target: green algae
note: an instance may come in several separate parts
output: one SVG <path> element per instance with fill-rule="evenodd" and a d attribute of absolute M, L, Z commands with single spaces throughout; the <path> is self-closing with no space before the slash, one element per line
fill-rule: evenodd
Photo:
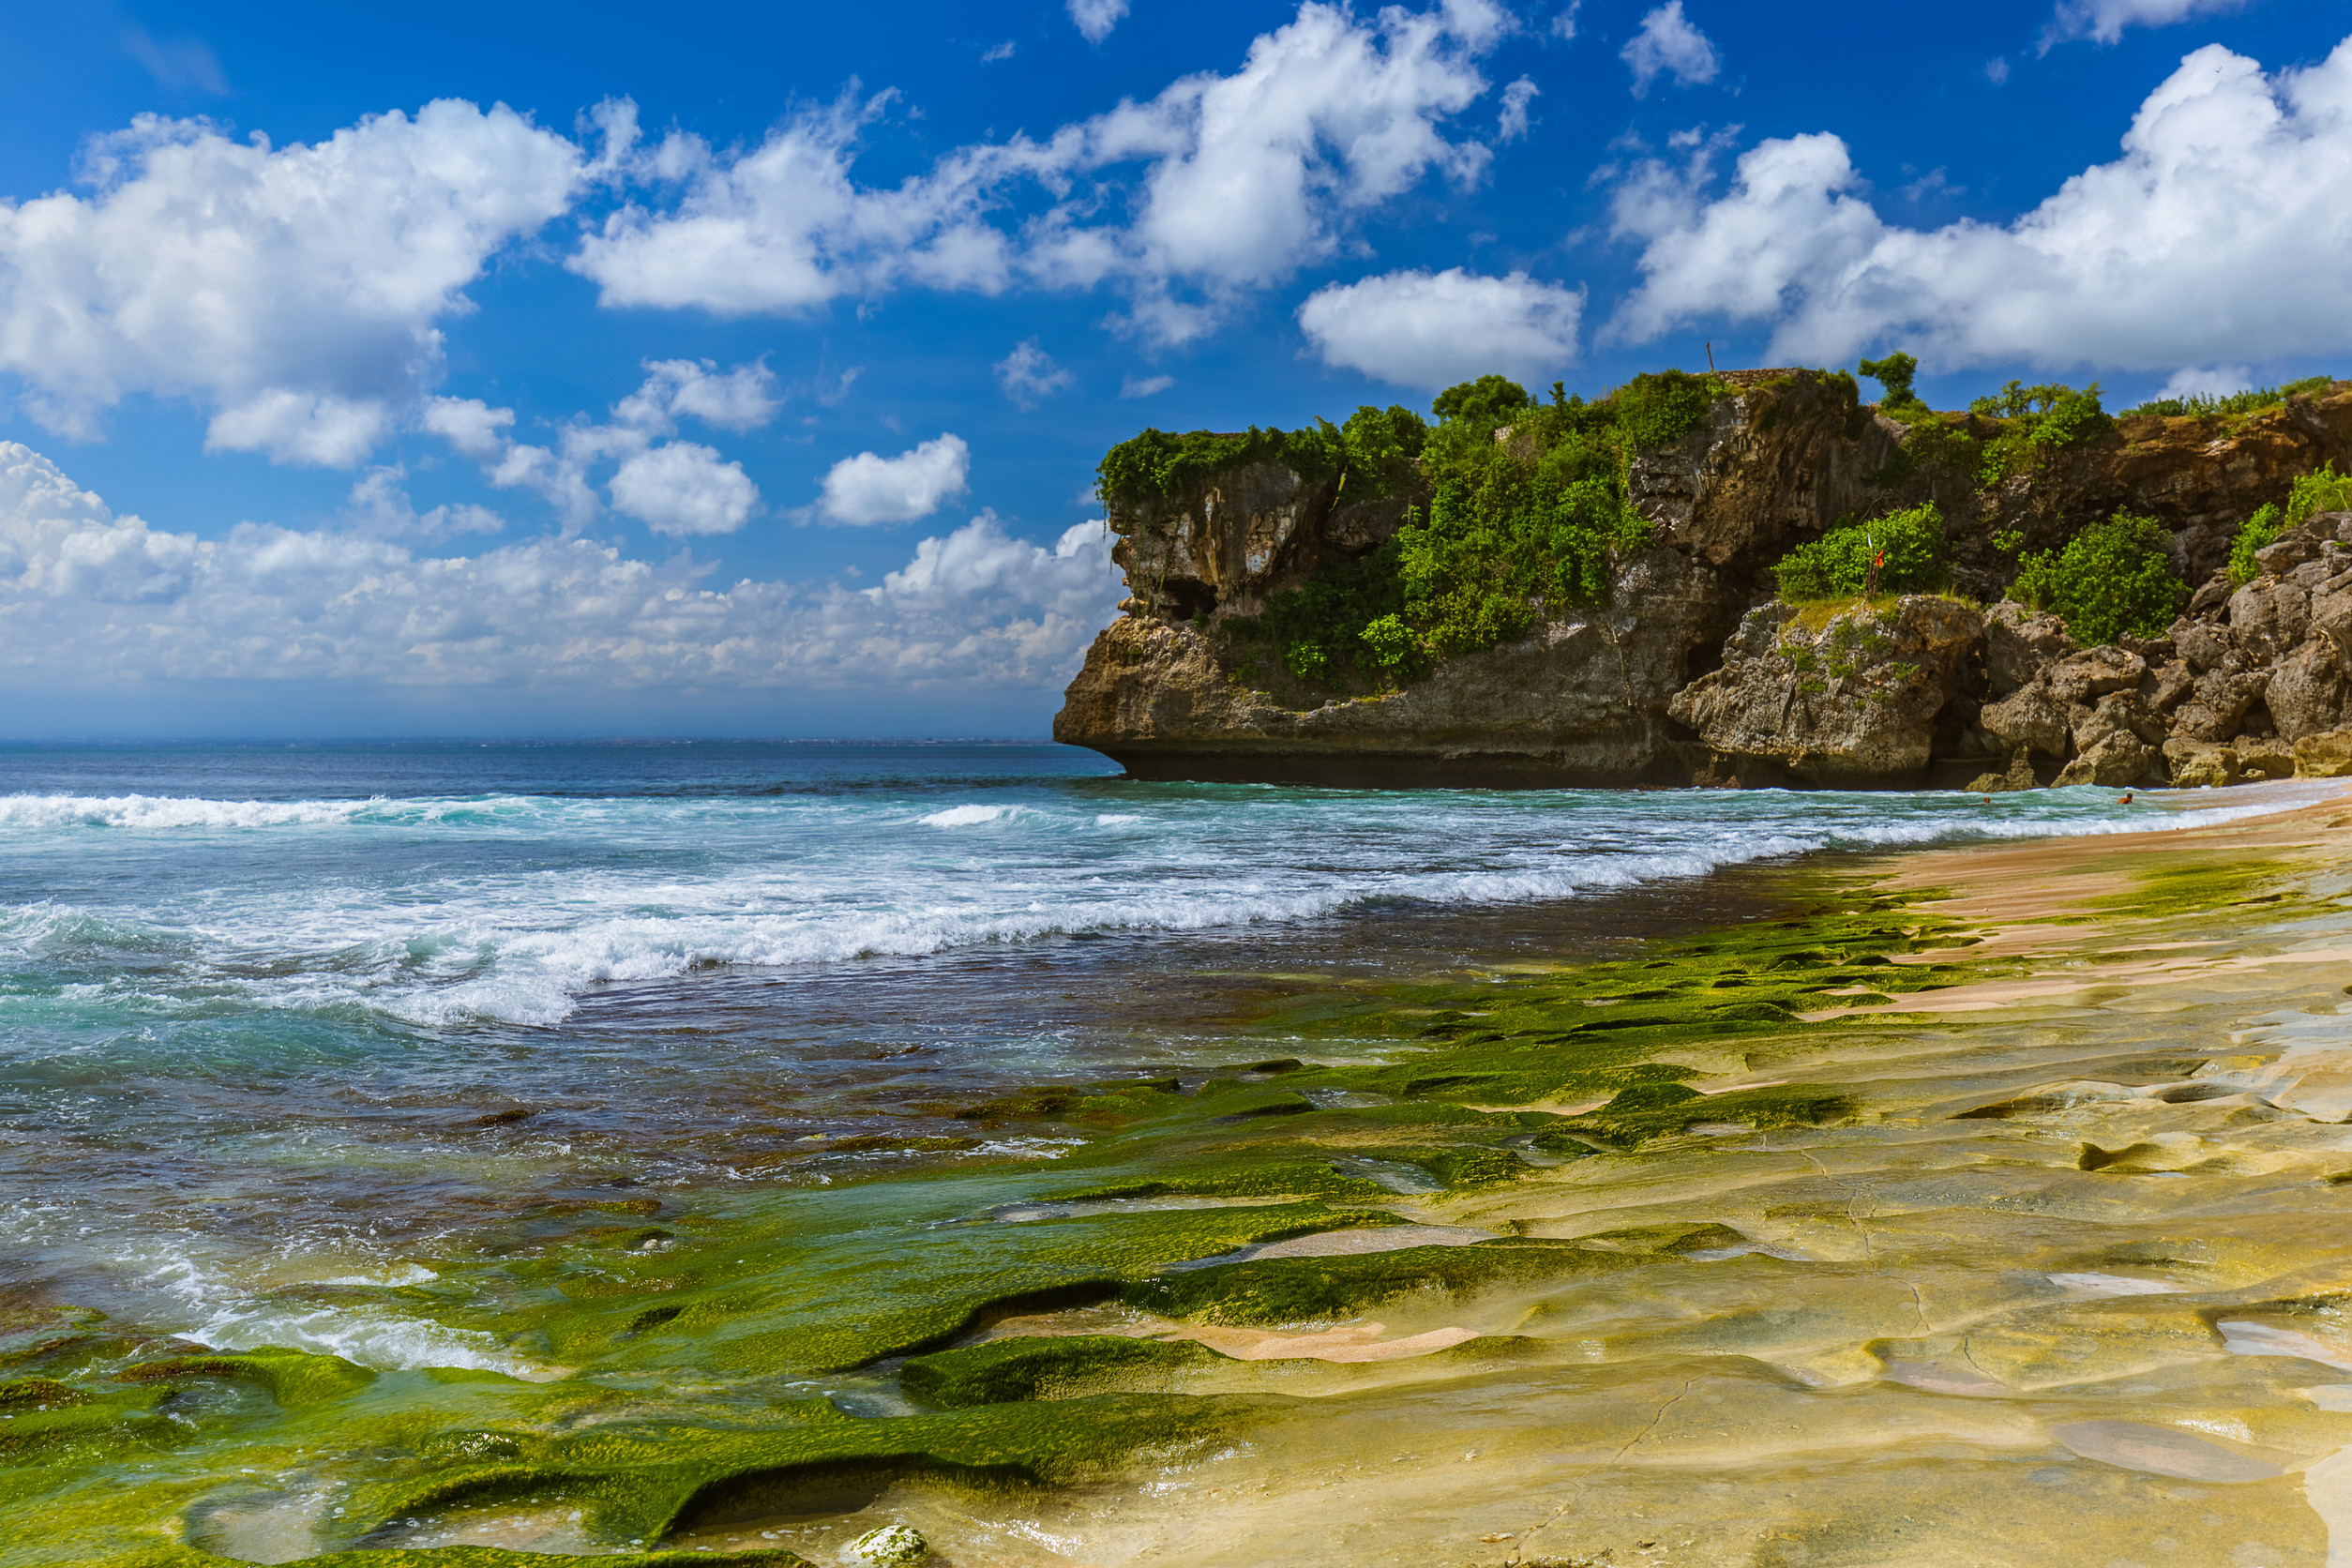
<path fill-rule="evenodd" d="M 1567 1243 L 1500 1238 L 1463 1246 L 1429 1246 L 1352 1257 L 1256 1259 L 1209 1267 L 1141 1282 L 1123 1292 L 1127 1304 L 1161 1315 L 1208 1323 L 1266 1325 L 1342 1319 L 1417 1293 L 1431 1292 L 1460 1299 L 1505 1284 L 1570 1277 L 1630 1266 L 1626 1258 L 1591 1251 Z"/>
<path fill-rule="evenodd" d="M 910 1360 L 899 1371 L 899 1384 L 906 1393 L 931 1404 L 951 1409 L 1033 1399 L 1061 1399 L 1105 1392 L 1134 1392 L 1146 1385 L 1164 1390 L 1175 1373 L 1225 1362 L 1228 1358 L 1193 1341 L 1162 1342 L 1120 1335 L 1062 1335 L 1003 1339 Z"/>
<path fill-rule="evenodd" d="M 119 1374 L 125 1380 L 140 1382 L 171 1381 L 213 1378 L 252 1382 L 265 1389 L 279 1406 L 290 1409 L 341 1397 L 365 1388 L 374 1381 L 377 1374 L 342 1358 L 281 1349 L 268 1348 L 236 1354 L 188 1356 L 136 1364 Z"/>

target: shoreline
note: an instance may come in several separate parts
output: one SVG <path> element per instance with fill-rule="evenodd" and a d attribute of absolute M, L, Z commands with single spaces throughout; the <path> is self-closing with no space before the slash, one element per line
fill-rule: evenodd
<path fill-rule="evenodd" d="M 499 1345 L 530 1377 L 368 1369 L 329 1355 L 76 1338 L 27 1319 L 5 1340 L 17 1386 L 52 1391 L 0 1411 L 0 1446 L 23 1465 L 0 1510 L 16 1561 L 187 1567 L 360 1550 L 351 1568 L 494 1560 L 402 1553 L 493 1546 L 545 1555 L 498 1562 L 819 1561 L 874 1523 L 913 1522 L 956 1568 L 1111 1568 L 1117 1564 L 1624 1562 L 2071 1566 L 2083 1551 L 2315 1565 L 2351 1545 L 2352 1331 L 2333 1292 L 2352 1283 L 2352 1128 L 2341 959 L 2352 956 L 2340 796 L 2215 824 L 1947 848 L 1831 852 L 1718 873 L 1685 889 L 1711 920 L 1666 919 L 1574 956 L 1528 954 L 1412 977 L 1259 974 L 1226 1067 L 1182 1066 L 1081 1086 L 1051 1081 L 929 1111 L 902 1137 L 813 1140 L 814 1185 L 632 1190 L 486 1225 L 416 1283 L 288 1286 L 279 1309 L 388 1312 Z M 988 1140 L 1056 1144 L 1044 1161 L 936 1149 Z"/>

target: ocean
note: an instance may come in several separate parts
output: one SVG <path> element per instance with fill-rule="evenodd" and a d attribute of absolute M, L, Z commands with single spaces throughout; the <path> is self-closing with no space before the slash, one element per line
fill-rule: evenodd
<path fill-rule="evenodd" d="M 2047 791 L 2010 796 L 1774 792 L 1373 792 L 1132 782 L 1097 754 L 1046 745 L 716 743 L 27 747 L 0 752 L 0 1156 L 14 1200 L 0 1215 L 0 1292 L 19 1304 L 72 1304 L 225 1349 L 293 1344 L 381 1367 L 510 1364 L 497 1340 L 387 1308 L 288 1299 L 287 1284 L 416 1282 L 520 1207 L 635 1187 L 684 1190 L 825 1181 L 770 1158 L 814 1136 L 943 1126 L 953 1106 L 1006 1086 L 1221 1059 L 1237 1021 L 1274 993 L 1593 953 L 1679 921 L 1737 917 L 1742 871 L 1807 854 L 2193 824 L 2279 807 L 2281 793 Z M 1013 1131 L 980 1152 L 1052 1160 L 1065 1141 Z"/>

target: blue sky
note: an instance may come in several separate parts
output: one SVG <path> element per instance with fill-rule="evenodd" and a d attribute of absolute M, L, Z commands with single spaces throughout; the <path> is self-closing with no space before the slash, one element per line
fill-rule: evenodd
<path fill-rule="evenodd" d="M 530 733 L 1037 734 L 1117 593 L 1086 486 L 1102 449 L 1139 429 L 1304 423 L 1493 369 L 1591 394 L 1661 365 L 1817 363 L 1908 347 L 1931 400 L 1953 404 L 2017 374 L 2103 380 L 2116 407 L 2170 386 L 2215 387 L 2343 368 L 2352 310 L 2351 6 L 2112 0 L 1937 8 L 1461 0 L 1418 9 L 1074 0 L 1064 4 L 792 8 L 8 6 L 0 68 L 0 736 Z"/>

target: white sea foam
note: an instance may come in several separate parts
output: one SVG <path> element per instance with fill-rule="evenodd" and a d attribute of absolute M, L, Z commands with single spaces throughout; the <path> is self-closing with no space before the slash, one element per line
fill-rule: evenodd
<path fill-rule="evenodd" d="M 1003 820 L 1013 813 L 1013 807 L 974 805 L 968 804 L 955 807 L 920 817 L 917 821 L 926 825 L 940 827 L 968 826 Z"/>
<path fill-rule="evenodd" d="M 2072 790 L 1998 797 L 1772 792 L 1416 793 L 1133 787 L 1134 807 L 1113 811 L 1045 790 L 1005 803 L 941 805 L 934 791 L 747 798 L 481 796 L 355 801 L 235 802 L 146 796 L 0 796 L 0 828 L 62 848 L 95 823 L 149 831 L 157 874 L 110 907 L 95 883 L 74 899 L 0 910 L 0 955 L 151 957 L 98 983 L 106 1006 L 147 1017 L 260 1007 L 362 1010 L 428 1027 L 477 1020 L 542 1027 L 561 1021 L 589 988 L 723 968 L 772 968 L 920 955 L 1079 932 L 1178 931 L 1308 920 L 1385 903 L 1479 905 L 1554 900 L 1700 877 L 1720 867 L 1832 848 L 1894 847 L 2193 827 L 2277 810 L 2334 793 L 2336 781 L 2303 781 L 2210 794 L 2145 794 L 2124 808 L 2113 791 Z M 253 828 L 329 835 L 283 862 L 189 828 Z M 990 832 L 909 835 L 907 825 Z"/>

